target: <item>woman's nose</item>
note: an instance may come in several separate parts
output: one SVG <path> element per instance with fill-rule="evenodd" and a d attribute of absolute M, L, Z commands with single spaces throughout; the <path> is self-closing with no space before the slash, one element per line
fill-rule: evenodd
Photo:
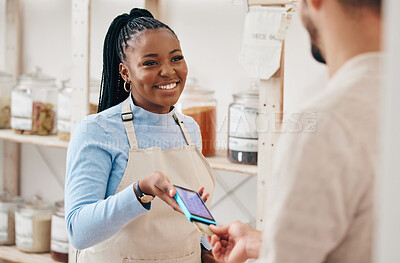
<path fill-rule="evenodd" d="M 168 63 L 166 63 L 162 65 L 160 73 L 161 76 L 171 76 L 175 74 L 175 70 L 173 66 Z"/>

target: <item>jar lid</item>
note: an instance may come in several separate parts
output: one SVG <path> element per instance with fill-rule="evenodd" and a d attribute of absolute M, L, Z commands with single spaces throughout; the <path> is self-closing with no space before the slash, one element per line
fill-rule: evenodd
<path fill-rule="evenodd" d="M 51 209 L 51 206 L 43 201 L 41 197 L 37 195 L 35 195 L 32 199 L 24 204 L 22 208 L 30 210 L 39 211 L 46 211 Z"/>
<path fill-rule="evenodd" d="M 99 92 L 100 88 L 100 81 L 97 79 L 90 79 L 90 91 L 93 92 Z M 69 79 L 62 81 L 62 89 L 70 89 L 71 87 L 71 80 Z"/>
<path fill-rule="evenodd" d="M 206 89 L 202 88 L 198 83 L 198 80 L 195 78 L 188 78 L 187 83 L 186 81 L 185 87 L 181 96 L 183 100 L 184 99 L 194 100 L 204 98 L 212 98 L 215 92 L 214 90 Z"/>
<path fill-rule="evenodd" d="M 0 193 L 0 202 L 5 203 L 19 203 L 23 202 L 23 198 L 19 196 L 15 196 L 8 192 L 8 191 L 4 191 Z"/>
<path fill-rule="evenodd" d="M 47 75 L 43 74 L 41 69 L 40 68 L 36 68 L 34 72 L 29 73 L 21 75 L 18 79 L 19 86 L 20 85 L 24 85 L 31 86 L 29 85 L 40 87 L 47 87 L 54 86 L 55 88 L 55 78 L 53 78 Z"/>
<path fill-rule="evenodd" d="M 241 99 L 258 100 L 259 98 L 259 92 L 258 90 L 250 89 L 248 90 L 233 94 L 234 99 Z"/>
<path fill-rule="evenodd" d="M 65 210 L 64 205 L 64 200 L 59 201 L 55 202 L 54 206 L 55 205 L 56 212 L 58 212 L 60 214 L 64 215 Z"/>

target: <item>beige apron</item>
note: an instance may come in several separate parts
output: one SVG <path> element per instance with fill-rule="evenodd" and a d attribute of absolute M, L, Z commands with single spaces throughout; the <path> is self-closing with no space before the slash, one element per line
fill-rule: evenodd
<path fill-rule="evenodd" d="M 139 262 L 164 262 L 201 263 L 201 254 L 200 243 L 201 235 L 192 223 L 188 221 L 184 215 L 177 212 L 159 198 L 155 198 L 151 203 L 151 210 L 131 221 L 116 234 L 110 238 L 94 246 L 77 253 L 77 262 L 88 263 Z M 209 201 L 211 200 L 215 184 L 215 180 L 212 169 L 204 157 L 193 143 L 183 123 L 175 112 L 174 117 L 181 130 L 188 145 L 165 150 L 155 147 L 139 150 L 134 129 L 130 104 L 129 98 L 122 103 L 123 118 L 130 145 L 129 157 L 125 173 L 116 192 L 117 193 L 144 177 L 155 171 L 160 171 L 170 178 L 171 183 L 196 190 L 204 185 L 205 191 L 210 193 Z M 211 204 L 208 200 L 207 205 Z"/>

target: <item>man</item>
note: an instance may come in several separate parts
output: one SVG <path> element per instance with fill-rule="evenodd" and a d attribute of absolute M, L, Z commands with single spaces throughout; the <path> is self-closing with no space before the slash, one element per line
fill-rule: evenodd
<path fill-rule="evenodd" d="M 328 85 L 320 95 L 305 106 L 300 112 L 317 112 L 317 130 L 313 133 L 301 132 L 284 134 L 277 154 L 272 185 L 269 190 L 268 204 L 263 233 L 239 222 L 210 228 L 215 234 L 210 239 L 215 257 L 222 262 L 242 262 L 249 258 L 259 258 L 260 262 L 273 263 L 320 263 L 324 262 L 357 263 L 365 263 L 372 262 L 372 255 L 374 216 L 374 181 L 377 158 L 377 148 L 378 116 L 380 91 L 381 29 L 380 0 L 301 0 L 300 14 L 304 25 L 310 34 L 313 54 L 317 60 L 327 63 L 330 77 Z"/>

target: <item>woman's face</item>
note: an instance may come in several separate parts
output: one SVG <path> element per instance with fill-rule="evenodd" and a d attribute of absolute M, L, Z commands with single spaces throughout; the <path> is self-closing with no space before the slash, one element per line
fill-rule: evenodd
<path fill-rule="evenodd" d="M 180 45 L 177 39 L 171 32 L 166 29 L 158 29 L 154 30 L 146 30 L 138 37 L 128 42 L 128 46 L 125 50 L 126 59 L 120 65 L 120 75 L 131 85 L 132 95 L 136 105 L 155 113 L 168 113 L 170 109 L 178 100 L 183 90 L 188 72 L 187 66 L 182 53 Z"/>

